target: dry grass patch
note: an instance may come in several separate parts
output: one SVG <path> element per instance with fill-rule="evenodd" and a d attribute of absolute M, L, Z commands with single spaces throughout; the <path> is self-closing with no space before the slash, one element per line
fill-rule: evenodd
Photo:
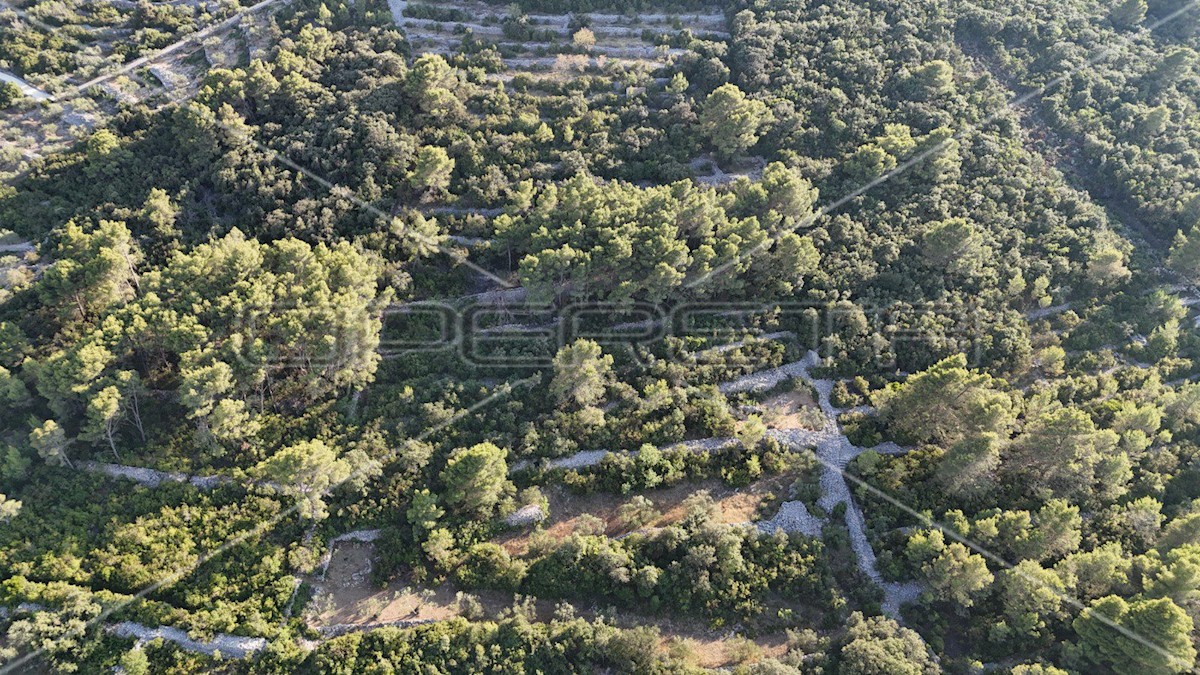
<path fill-rule="evenodd" d="M 682 483 L 668 488 L 646 491 L 639 494 L 651 501 L 658 516 L 633 526 L 621 519 L 620 508 L 634 499 L 635 495 L 619 495 L 608 493 L 576 494 L 561 486 L 542 488 L 549 502 L 549 517 L 541 526 L 550 541 L 563 540 L 582 527 L 590 527 L 589 516 L 599 519 L 603 524 L 603 535 L 618 536 L 641 529 L 667 526 L 681 520 L 685 514 L 683 503 L 687 498 L 701 491 L 707 491 L 718 504 L 720 522 L 732 524 L 746 523 L 754 520 L 761 505 L 772 494 L 777 496 L 785 494 L 795 476 L 789 473 L 765 478 L 743 488 L 731 488 L 718 479 Z M 525 555 L 529 548 L 531 529 L 502 533 L 494 540 L 513 556 Z"/>
<path fill-rule="evenodd" d="M 414 587 L 408 579 L 396 579 L 383 588 L 373 583 L 370 574 L 375 558 L 375 544 L 358 542 L 340 542 L 335 548 L 319 594 L 310 608 L 310 623 L 315 626 L 379 623 L 415 620 L 443 620 L 462 615 L 457 589 L 447 583 L 432 587 Z M 486 616 L 495 616 L 512 605 L 513 597 L 505 594 L 484 592 L 473 594 Z"/>
<path fill-rule="evenodd" d="M 665 652 L 693 666 L 705 668 L 725 668 L 757 662 L 765 658 L 779 658 L 787 652 L 787 643 L 785 634 L 763 636 L 753 641 L 737 635 L 709 636 L 694 634 L 669 634 L 664 631 L 664 635 L 660 640 L 660 648 Z"/>
<path fill-rule="evenodd" d="M 824 421 L 824 417 L 817 403 L 807 390 L 783 392 L 772 396 L 764 401 L 760 406 L 766 411 L 763 415 L 763 421 L 769 429 L 819 429 Z"/>

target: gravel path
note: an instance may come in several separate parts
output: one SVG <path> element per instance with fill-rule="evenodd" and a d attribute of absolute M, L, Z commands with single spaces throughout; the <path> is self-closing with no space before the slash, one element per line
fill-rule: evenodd
<path fill-rule="evenodd" d="M 375 542 L 381 535 L 381 529 L 369 529 L 367 530 L 360 530 L 348 532 L 337 536 L 329 540 L 330 547 L 336 543 L 347 541 L 351 541 L 365 543 Z"/>
<path fill-rule="evenodd" d="M 519 304 L 525 302 L 526 290 L 522 287 L 516 287 L 505 289 L 499 289 L 471 295 L 463 296 L 460 301 L 470 304 L 485 306 L 515 304 Z"/>
<path fill-rule="evenodd" d="M 891 441 L 886 441 L 870 449 L 880 454 L 891 455 L 898 455 L 907 454 L 911 449 L 899 445 Z"/>
<path fill-rule="evenodd" d="M 1025 316 L 1029 320 L 1035 320 L 1053 315 L 1069 309 L 1072 306 L 1070 302 L 1060 304 L 1028 311 Z"/>
<path fill-rule="evenodd" d="M 790 501 L 782 504 L 778 512 L 773 518 L 755 523 L 759 530 L 768 534 L 780 530 L 790 533 L 796 532 L 810 537 L 819 538 L 822 530 L 823 520 L 811 514 L 803 502 L 797 501 Z"/>
<path fill-rule="evenodd" d="M 216 475 L 208 476 L 192 476 L 179 472 L 165 472 L 147 468 L 91 461 L 84 461 L 77 464 L 80 469 L 91 472 L 104 474 L 113 477 L 131 480 L 148 487 L 156 487 L 165 482 L 189 483 L 201 489 L 211 489 L 221 484 L 232 482 L 229 477 Z"/>
<path fill-rule="evenodd" d="M 812 378 L 808 370 L 819 363 L 819 355 L 811 350 L 804 360 L 769 371 L 766 378 L 748 381 L 748 389 L 733 389 L 739 391 L 769 388 L 783 379 L 778 371 L 785 371 L 808 382 L 818 394 L 818 404 L 827 419 L 820 431 L 792 430 L 774 435 L 781 441 L 796 447 L 816 447 L 815 455 L 825 468 L 820 479 L 821 494 L 817 504 L 828 513 L 838 504 L 845 504 L 845 519 L 852 545 L 860 570 L 882 588 L 885 597 L 881 607 L 887 615 L 898 618 L 900 606 L 916 599 L 921 590 L 918 584 L 899 584 L 884 581 L 877 568 L 876 558 L 866 534 L 864 517 L 853 496 L 845 475 L 847 465 L 866 449 L 851 444 L 835 421 L 842 411 L 831 404 L 830 395 L 834 385 L 834 380 Z M 815 525 L 802 502 L 785 502 L 779 512 L 785 516 L 775 525 L 786 530 L 808 533 Z M 901 454 L 907 450 L 893 443 L 878 446 L 875 451 L 887 454 Z M 747 378 L 742 378 L 735 383 L 747 383 Z M 767 526 L 779 519 L 778 514 Z"/>
<path fill-rule="evenodd" d="M 855 407 L 846 408 L 841 411 L 844 414 L 854 413 L 869 414 L 876 412 L 876 408 L 871 405 L 860 405 Z"/>
<path fill-rule="evenodd" d="M 504 213 L 504 209 L 500 207 L 482 207 L 452 206 L 437 206 L 426 209 L 424 213 L 436 216 L 439 215 L 477 215 L 488 218 L 494 217 Z"/>
<path fill-rule="evenodd" d="M 609 331 L 627 331 L 632 329 L 647 328 L 656 328 L 663 322 L 659 319 L 649 318 L 642 320 L 622 323 L 613 325 L 608 328 Z"/>
<path fill-rule="evenodd" d="M 34 251 L 36 246 L 31 242 L 26 241 L 17 243 L 0 245 L 0 253 L 25 253 Z"/>
<path fill-rule="evenodd" d="M 203 642 L 191 639 L 185 631 L 174 627 L 162 626 L 151 628 L 137 623 L 125 621 L 116 624 L 108 628 L 111 632 L 121 637 L 132 637 L 144 641 L 148 641 L 159 638 L 175 643 L 185 650 L 212 655 L 218 651 L 225 657 L 244 658 L 257 652 L 265 647 L 267 641 L 262 637 L 257 638 L 218 634 L 211 642 Z"/>
<path fill-rule="evenodd" d="M 76 464 L 77 469 L 95 473 L 101 473 L 116 478 L 128 479 L 148 487 L 156 487 L 166 482 L 188 483 L 201 490 L 210 490 L 220 485 L 239 482 L 228 476 L 220 475 L 190 475 L 179 472 L 166 472 L 147 468 L 90 461 L 84 461 Z M 283 489 L 282 485 L 273 481 L 246 481 L 243 485 L 263 487 L 278 491 Z"/>
<path fill-rule="evenodd" d="M 791 331 L 778 331 L 753 336 L 753 337 L 735 342 L 720 345 L 703 350 L 699 354 L 719 354 L 735 350 L 752 342 L 761 342 L 794 337 L 796 335 Z"/>
<path fill-rule="evenodd" d="M 751 373 L 729 382 L 723 383 L 718 387 L 721 392 L 727 394 L 734 393 L 764 391 L 772 388 L 785 380 L 800 376 L 807 376 L 807 370 L 817 362 L 809 362 L 815 356 L 815 352 L 810 352 L 810 356 L 798 361 L 780 366 L 773 369 Z"/>
<path fill-rule="evenodd" d="M 490 243 L 491 240 L 486 238 L 456 235 L 447 235 L 447 241 L 464 246 L 475 246 Z"/>
<path fill-rule="evenodd" d="M 564 457 L 552 459 L 547 462 L 547 469 L 578 469 L 593 466 L 599 463 L 610 452 L 606 450 L 588 450 Z M 512 463 L 510 467 L 510 474 L 528 468 L 534 464 L 532 460 L 523 459 Z"/>
<path fill-rule="evenodd" d="M 547 470 L 562 469 L 580 469 L 597 465 L 609 454 L 610 450 L 586 450 L 564 457 L 551 459 L 546 462 Z M 683 449 L 698 453 L 714 452 L 737 442 L 735 438 L 706 438 L 684 441 L 665 445 L 660 447 L 661 451 Z M 522 459 L 510 465 L 510 474 L 531 467 L 534 461 Z M 636 455 L 639 450 L 630 450 L 627 454 Z"/>
<path fill-rule="evenodd" d="M 549 322 L 537 324 L 527 323 L 511 323 L 488 327 L 474 328 L 475 334 L 542 334 L 553 337 L 553 328 L 558 325 L 559 321 L 555 320 Z"/>
<path fill-rule="evenodd" d="M 688 450 L 695 453 L 705 453 L 718 451 L 733 444 L 737 441 L 732 438 L 708 438 L 685 441 L 663 446 L 659 450 Z"/>
<path fill-rule="evenodd" d="M 553 469 L 574 469 L 588 467 L 599 463 L 610 452 L 606 450 L 594 450 L 590 451 L 583 451 L 571 456 L 552 460 L 549 463 L 549 467 Z"/>
<path fill-rule="evenodd" d="M 46 100 L 51 97 L 48 93 L 36 87 L 27 81 L 15 75 L 0 69 L 0 81 L 10 82 L 16 84 L 23 94 L 35 100 Z"/>
<path fill-rule="evenodd" d="M 884 581 L 877 569 L 876 557 L 867 537 L 864 517 L 853 496 L 845 475 L 848 464 L 866 449 L 852 444 L 842 432 L 836 420 L 844 411 L 834 406 L 830 399 L 834 380 L 812 378 L 809 370 L 820 363 L 819 355 L 811 350 L 804 359 L 769 370 L 751 374 L 722 385 L 719 389 L 724 393 L 767 390 L 792 377 L 802 378 L 817 392 L 818 404 L 826 418 L 822 429 L 816 431 L 801 429 L 771 430 L 768 435 L 795 449 L 815 447 L 815 455 L 825 468 L 820 478 L 821 495 L 817 504 L 828 513 L 840 503 L 846 505 L 845 518 L 852 546 L 860 569 L 884 591 L 883 609 L 886 614 L 899 618 L 899 607 L 916 599 L 922 590 L 918 584 L 899 584 Z M 756 524 L 763 531 L 783 530 L 813 536 L 820 536 L 821 521 L 810 513 L 802 502 L 790 501 L 782 504 L 776 517 Z M 903 454 L 909 450 L 889 441 L 873 449 L 882 454 Z"/>
<path fill-rule="evenodd" d="M 406 20 L 404 16 L 404 11 L 407 6 L 407 0 L 388 0 L 388 5 L 393 18 L 393 22 L 397 27 L 404 28 L 406 23 Z"/>

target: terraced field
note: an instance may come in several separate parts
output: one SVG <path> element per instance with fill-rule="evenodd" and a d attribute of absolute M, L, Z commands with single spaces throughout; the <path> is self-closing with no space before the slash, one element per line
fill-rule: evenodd
<path fill-rule="evenodd" d="M 0 178 L 25 171 L 29 161 L 75 141 L 130 104 L 144 102 L 155 107 L 189 98 L 212 67 L 235 67 L 267 53 L 270 9 L 283 4 L 283 0 L 264 0 L 252 5 L 181 2 L 167 3 L 156 11 L 173 17 L 171 31 L 148 27 L 144 9 L 131 2 L 106 3 L 105 9 L 90 3 L 69 4 L 67 9 L 48 3 L 30 3 L 28 8 L 0 4 L 0 80 L 16 83 L 23 94 L 0 118 Z"/>
<path fill-rule="evenodd" d="M 600 14 L 528 14 L 481 3 L 455 2 L 433 4 L 392 0 L 389 4 L 397 25 L 405 31 L 414 51 L 447 54 L 492 50 L 503 60 L 503 66 L 491 75 L 506 80 L 522 73 L 565 80 L 575 73 L 653 72 L 684 52 L 682 46 L 694 38 L 721 40 L 728 38 L 725 15 L 719 11 L 685 14 L 640 13 L 636 15 Z"/>

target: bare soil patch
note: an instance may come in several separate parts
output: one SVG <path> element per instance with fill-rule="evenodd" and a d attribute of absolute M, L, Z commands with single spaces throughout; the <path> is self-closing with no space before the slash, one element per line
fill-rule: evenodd
<path fill-rule="evenodd" d="M 688 497 L 706 489 L 720 508 L 720 522 L 733 524 L 748 523 L 754 520 L 760 507 L 770 494 L 783 495 L 795 477 L 787 473 L 763 479 L 743 488 L 732 488 L 715 479 L 697 482 L 687 482 L 671 487 L 638 493 L 649 499 L 661 516 L 637 527 L 631 527 L 619 518 L 619 508 L 635 496 L 605 493 L 576 494 L 561 486 L 552 486 L 544 490 L 549 504 L 549 515 L 541 527 L 555 540 L 570 536 L 582 524 L 581 516 L 588 514 L 601 519 L 605 526 L 604 533 L 608 536 L 620 536 L 639 529 L 664 527 L 682 519 L 685 514 L 683 503 Z M 494 540 L 512 555 L 523 555 L 528 549 L 531 534 L 535 530 L 517 530 L 500 535 Z"/>
<path fill-rule="evenodd" d="M 763 420 L 767 427 L 773 429 L 819 429 L 824 419 L 817 403 L 806 389 L 779 393 L 765 400 L 762 405 L 765 411 Z"/>
<path fill-rule="evenodd" d="M 374 564 L 375 548 L 373 544 L 353 541 L 347 541 L 334 544 L 324 581 L 319 583 L 327 598 L 319 600 L 323 605 L 316 618 L 320 624 L 354 623 L 368 620 L 368 617 L 359 616 L 356 607 L 382 590 L 371 582 L 371 573 Z"/>

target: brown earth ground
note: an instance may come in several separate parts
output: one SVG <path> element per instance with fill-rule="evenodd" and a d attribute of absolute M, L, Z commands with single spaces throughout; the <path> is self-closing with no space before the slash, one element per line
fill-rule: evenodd
<path fill-rule="evenodd" d="M 720 522 L 733 524 L 753 521 L 759 508 L 770 494 L 785 495 L 795 477 L 789 473 L 768 477 L 743 488 L 732 488 L 717 479 L 683 483 L 667 488 L 647 491 L 640 493 L 651 501 L 661 516 L 639 527 L 630 527 L 617 516 L 620 507 L 631 500 L 633 495 L 619 495 L 608 493 L 576 494 L 560 486 L 551 486 L 543 491 L 549 502 L 549 517 L 541 526 L 554 541 L 570 535 L 580 523 L 580 517 L 588 513 L 604 521 L 606 536 L 619 536 L 639 529 L 661 527 L 677 522 L 685 516 L 682 504 L 687 497 L 706 489 L 720 508 Z M 532 530 L 523 530 L 501 534 L 494 540 L 513 555 L 521 555 L 527 551 Z"/>
<path fill-rule="evenodd" d="M 793 429 L 797 428 L 818 429 L 823 425 L 824 418 L 817 404 L 813 399 L 811 393 L 805 390 L 783 392 L 772 396 L 764 401 L 761 406 L 768 411 L 763 417 L 764 424 L 771 429 Z"/>

